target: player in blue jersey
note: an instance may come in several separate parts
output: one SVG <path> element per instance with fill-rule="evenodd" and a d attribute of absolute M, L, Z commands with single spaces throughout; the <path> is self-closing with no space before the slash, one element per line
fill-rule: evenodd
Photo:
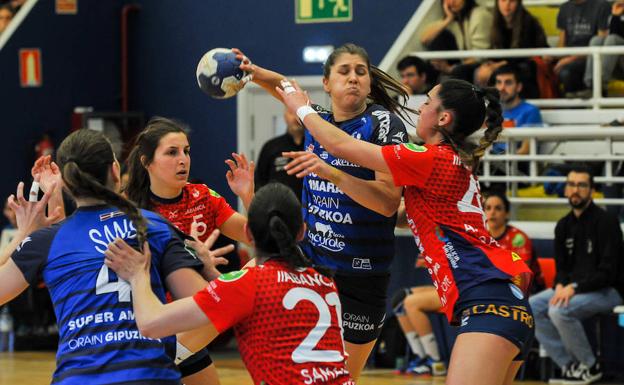
<path fill-rule="evenodd" d="M 306 255 L 316 263 L 336 270 L 335 279 L 342 302 L 344 337 L 349 358 L 347 364 L 350 373 L 356 380 L 378 337 L 385 318 L 385 313 L 390 264 L 394 253 L 394 234 L 395 214 L 400 202 L 402 187 L 395 187 L 390 175 L 373 171 L 332 156 L 311 136 L 306 132 L 304 152 L 285 153 L 286 156 L 304 158 L 309 164 L 308 171 L 297 176 L 305 176 L 302 199 L 307 232 L 302 247 Z M 389 95 L 390 91 L 406 96 L 403 86 L 382 71 L 371 65 L 366 50 L 353 44 L 346 44 L 333 51 L 324 65 L 323 87 L 331 99 L 331 112 L 314 106 L 324 119 L 350 135 L 378 145 L 398 144 L 407 141 L 407 133 L 402 122 L 394 113 L 402 113 L 402 106 Z M 240 68 L 251 73 L 255 82 L 281 101 L 275 90 L 285 76 L 253 64 L 238 50 L 234 49 L 243 63 Z"/>
<path fill-rule="evenodd" d="M 176 298 L 189 296 L 205 287 L 206 282 L 198 272 L 204 269 L 203 263 L 188 251 L 179 232 L 157 214 L 137 209 L 133 204 L 117 193 L 120 186 L 120 168 L 109 142 L 101 133 L 85 129 L 77 131 L 66 138 L 60 146 L 57 156 L 64 184 L 75 199 L 78 207 L 75 213 L 58 224 L 46 227 L 55 219 L 42 216 L 43 208 L 53 189 L 48 188 L 43 201 L 37 203 L 27 202 L 22 197 L 23 184 L 19 184 L 17 196 L 9 199 L 17 215 L 19 232 L 11 246 L 0 255 L 0 303 L 5 303 L 42 278 L 49 290 L 56 314 L 59 330 L 59 345 L 57 355 L 57 367 L 52 380 L 53 384 L 180 384 L 180 375 L 172 358 L 185 349 L 179 346 L 176 350 L 176 338 L 150 339 L 139 334 L 132 310 L 130 285 L 116 276 L 104 263 L 104 253 L 109 243 L 117 238 L 124 239 L 134 247 L 141 249 L 147 240 L 152 251 L 151 269 L 152 289 L 161 301 L 165 301 L 165 290 L 169 290 Z"/>

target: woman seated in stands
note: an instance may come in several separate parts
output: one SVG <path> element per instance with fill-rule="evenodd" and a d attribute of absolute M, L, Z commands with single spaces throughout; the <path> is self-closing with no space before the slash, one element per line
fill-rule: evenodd
<path fill-rule="evenodd" d="M 492 21 L 492 14 L 484 7 L 478 6 L 474 0 L 441 0 L 444 13 L 444 19 L 433 22 L 427 27 L 421 37 L 422 44 L 429 49 L 433 45 L 438 46 L 437 50 L 468 50 L 489 49 L 491 44 L 489 37 Z M 472 82 L 474 70 L 479 66 L 477 58 L 469 58 L 463 60 L 461 65 L 454 66 L 451 76 Z M 444 42 L 445 47 L 440 47 L 440 41 Z"/>
<path fill-rule="evenodd" d="M 548 47 L 544 30 L 538 20 L 527 11 L 520 0 L 496 0 L 490 37 L 490 44 L 492 49 L 505 49 L 538 48 Z M 486 86 L 489 82 L 494 71 L 501 66 L 512 62 L 521 70 L 523 77 L 523 98 L 539 98 L 539 92 L 536 82 L 536 64 L 531 58 L 515 58 L 513 59 L 496 59 L 485 61 L 477 70 L 475 74 L 475 83 L 481 86 Z"/>

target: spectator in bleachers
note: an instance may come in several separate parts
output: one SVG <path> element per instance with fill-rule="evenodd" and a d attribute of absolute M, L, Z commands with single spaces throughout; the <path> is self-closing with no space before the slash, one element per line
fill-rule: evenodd
<path fill-rule="evenodd" d="M 590 169 L 584 166 L 573 166 L 567 176 L 565 192 L 572 210 L 556 224 L 554 241 L 556 269 L 555 288 L 545 290 L 531 297 L 530 302 L 536 322 L 536 337 L 549 356 L 562 370 L 562 382 L 568 384 L 588 384 L 601 378 L 602 371 L 585 333 L 582 321 L 596 314 L 610 312 L 613 307 L 622 303 L 621 290 L 618 284 L 617 267 L 622 254 L 622 233 L 619 222 L 616 218 L 594 204 L 592 200 L 594 189 L 593 177 Z"/>
<path fill-rule="evenodd" d="M 490 37 L 492 49 L 544 48 L 548 46 L 544 30 L 538 20 L 530 14 L 522 4 L 522 0 L 496 0 L 495 4 L 492 28 Z M 523 97 L 534 98 L 540 97 L 536 82 L 536 65 L 530 58 L 514 58 L 512 59 L 505 59 L 489 60 L 481 64 L 476 73 L 476 85 L 485 86 L 489 83 L 494 71 L 502 65 L 512 63 L 518 67 L 523 76 Z"/>
<path fill-rule="evenodd" d="M 433 69 L 428 63 L 416 56 L 406 56 L 398 62 L 397 67 L 402 83 L 406 88 L 409 95 L 415 95 L 426 94 L 435 84 L 431 83 L 435 78 L 435 74 Z"/>
<path fill-rule="evenodd" d="M 528 235 L 518 228 L 508 224 L 511 206 L 506 194 L 496 190 L 486 192 L 483 207 L 486 217 L 488 230 L 490 234 L 501 246 L 518 254 L 528 266 L 534 274 L 530 292 L 535 293 L 545 288 L 544 280 L 532 242 Z"/>
<path fill-rule="evenodd" d="M 581 47 L 588 46 L 592 37 L 597 36 L 606 37 L 608 30 L 608 20 L 610 13 L 609 4 L 603 0 L 570 0 L 562 4 L 557 17 L 557 27 L 559 31 L 558 47 Z M 583 80 L 585 72 L 586 56 L 571 55 L 560 58 L 553 69 L 558 76 L 563 91 L 567 97 L 589 97 Z"/>
<path fill-rule="evenodd" d="M 590 41 L 590 46 L 609 46 L 624 45 L 624 0 L 616 0 L 612 5 L 608 32 L 607 36 L 594 36 Z M 606 90 L 608 83 L 613 77 L 616 66 L 620 69 L 624 68 L 621 63 L 622 55 L 602 55 L 602 77 L 603 89 Z M 593 69 L 593 59 L 590 55 L 587 59 L 587 64 L 584 79 L 585 85 L 590 88 L 592 87 Z"/>
<path fill-rule="evenodd" d="M 441 0 L 442 7 L 445 15 L 443 19 L 431 23 L 425 30 L 421 37 L 421 41 L 424 46 L 429 48 L 432 44 L 443 50 L 466 50 L 489 49 L 490 45 L 489 35 L 491 31 L 492 21 L 492 14 L 484 7 L 478 6 L 474 0 Z M 463 59 L 462 64 L 453 67 L 451 76 L 473 82 L 475 69 L 480 65 L 477 58 Z M 440 40 L 446 43 L 446 47 L 441 47 Z M 450 34 L 454 39 L 449 39 Z"/>
<path fill-rule="evenodd" d="M 543 125 L 541 114 L 539 108 L 523 100 L 520 96 L 523 86 L 518 69 L 512 65 L 504 65 L 496 70 L 493 76 L 495 80 L 495 86 L 499 92 L 504 118 L 503 127 L 507 128 L 512 127 L 534 127 Z M 523 141 L 519 148 L 517 148 L 515 153 L 520 154 L 528 154 L 530 150 L 530 142 L 528 139 Z M 496 154 L 504 153 L 507 150 L 506 143 L 493 143 L 492 152 Z"/>
<path fill-rule="evenodd" d="M 0 35 L 4 31 L 9 24 L 13 17 L 13 9 L 10 5 L 4 4 L 6 5 L 0 5 Z"/>

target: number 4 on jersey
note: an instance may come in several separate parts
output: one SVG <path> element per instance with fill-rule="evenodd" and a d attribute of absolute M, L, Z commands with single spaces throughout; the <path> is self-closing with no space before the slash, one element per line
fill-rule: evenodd
<path fill-rule="evenodd" d="M 111 293 L 117 292 L 119 302 L 131 302 L 131 285 L 126 281 L 119 277 L 117 281 L 110 281 L 109 274 L 109 270 L 107 266 L 103 265 L 98 274 L 96 282 L 96 295 Z"/>

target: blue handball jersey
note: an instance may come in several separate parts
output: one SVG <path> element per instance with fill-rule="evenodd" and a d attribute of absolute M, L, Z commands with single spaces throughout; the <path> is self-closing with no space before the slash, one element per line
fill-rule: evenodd
<path fill-rule="evenodd" d="M 394 252 L 394 229 L 397 217 L 386 217 L 362 206 L 348 196 L 332 183 L 313 174 L 305 177 L 302 198 L 304 220 L 307 225 L 307 233 L 302 245 L 305 254 L 317 263 L 334 269 L 339 273 L 355 275 L 372 275 L 386 273 L 389 269 Z M 407 142 L 407 134 L 404 124 L 398 117 L 381 106 L 372 104 L 362 114 L 343 122 L 336 122 L 331 113 L 315 105 L 314 107 L 321 117 L 355 138 L 383 146 Z M 375 180 L 375 172 L 331 155 L 306 131 L 305 138 L 305 148 L 311 150 L 327 163 L 344 172 L 364 180 Z"/>
<path fill-rule="evenodd" d="M 102 205 L 82 208 L 59 224 L 35 232 L 25 239 L 11 257 L 30 284 L 36 284 L 42 277 L 49 290 L 56 314 L 60 337 L 57 355 L 57 367 L 51 383 L 64 385 L 135 384 L 178 384 L 181 378 L 172 358 L 175 353 L 175 337 L 149 339 L 140 334 L 134 319 L 130 285 L 117 277 L 115 273 L 104 265 L 104 252 L 111 241 L 118 237 L 136 247 L 136 231 L 127 216 L 114 207 Z M 141 211 L 148 221 L 148 236 L 151 253 L 151 275 L 152 289 L 161 301 L 165 301 L 164 279 L 172 272 L 182 268 L 200 269 L 203 264 L 186 250 L 180 234 L 163 218 L 149 211 Z"/>

